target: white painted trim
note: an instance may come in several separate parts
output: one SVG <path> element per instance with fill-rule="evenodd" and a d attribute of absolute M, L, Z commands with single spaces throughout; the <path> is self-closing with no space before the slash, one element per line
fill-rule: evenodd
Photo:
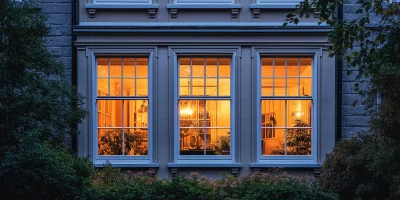
<path fill-rule="evenodd" d="M 174 132 L 173 150 L 174 154 L 174 163 L 197 164 L 217 163 L 224 164 L 235 163 L 236 149 L 235 111 L 236 107 L 235 100 L 236 95 L 235 92 L 236 79 L 235 74 L 236 66 L 238 65 L 236 57 L 240 55 L 240 47 L 234 46 L 210 46 L 182 47 L 176 46 L 178 47 L 169 47 L 169 51 L 170 59 L 172 55 L 173 72 L 174 86 L 173 106 Z M 179 104 L 178 83 L 178 69 L 179 65 L 178 60 L 178 56 L 182 55 L 187 56 L 223 56 L 229 55 L 231 58 L 231 78 L 230 76 L 231 83 L 230 87 L 231 93 L 228 99 L 231 100 L 231 123 L 230 128 L 231 134 L 230 155 L 214 155 L 216 156 L 206 155 L 192 156 L 180 155 L 179 144 L 180 146 L 179 140 L 180 138 L 179 131 L 178 102 Z M 217 99 L 225 99 L 223 96 Z"/>
<path fill-rule="evenodd" d="M 93 0 L 93 3 L 96 4 L 152 4 L 152 0 Z"/>
<path fill-rule="evenodd" d="M 234 4 L 235 2 L 235 0 L 174 0 L 173 3 L 176 4 L 212 4 L 210 5 L 215 4 Z"/>
<path fill-rule="evenodd" d="M 154 151 L 154 133 L 153 129 L 155 125 L 153 116 L 154 108 L 153 88 L 154 77 L 153 72 L 156 67 L 155 61 L 157 52 L 157 47 L 149 46 L 146 47 L 142 46 L 118 47 L 114 46 L 115 47 L 88 46 L 87 50 L 90 62 L 89 65 L 92 81 L 92 85 L 91 96 L 92 100 L 89 106 L 91 113 L 91 129 L 89 133 L 91 139 L 88 141 L 92 144 L 91 157 L 94 165 L 101 165 L 105 164 L 107 160 L 118 165 L 122 165 L 147 164 L 153 163 Z M 148 125 L 148 155 L 140 156 L 125 155 L 107 156 L 102 156 L 98 155 L 97 136 L 97 108 L 96 104 L 97 98 L 97 78 L 96 74 L 97 68 L 96 57 L 100 56 L 107 56 L 148 57 L 148 95 L 147 97 L 149 106 Z M 143 99 L 143 97 L 133 97 L 129 99 Z"/>
<path fill-rule="evenodd" d="M 274 5 L 272 4 L 279 5 L 295 5 L 299 4 L 302 0 L 257 0 L 256 3 L 257 4 L 265 4 Z"/>
<path fill-rule="evenodd" d="M 256 138 L 257 163 L 262 164 L 269 164 L 273 165 L 286 164 L 316 164 L 319 153 L 318 135 L 320 135 L 318 127 L 319 119 L 318 113 L 319 109 L 318 102 L 319 97 L 318 92 L 320 81 L 320 67 L 318 63 L 320 63 L 319 55 L 321 55 L 320 48 L 314 47 L 309 48 L 289 46 L 287 47 L 280 47 L 274 46 L 264 47 L 253 47 L 252 51 L 253 57 L 253 64 L 256 68 L 255 74 L 253 74 L 255 82 L 256 97 L 254 102 L 255 104 Z M 261 58 L 266 55 L 273 56 L 304 56 L 306 55 L 313 58 L 312 69 L 312 100 L 313 104 L 312 111 L 312 134 L 311 155 L 301 155 L 265 156 L 261 155 L 261 107 L 260 103 L 261 99 Z"/>

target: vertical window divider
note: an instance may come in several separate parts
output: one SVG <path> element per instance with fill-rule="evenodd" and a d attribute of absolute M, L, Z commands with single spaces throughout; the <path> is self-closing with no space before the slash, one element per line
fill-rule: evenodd
<path fill-rule="evenodd" d="M 285 58 L 285 96 L 289 96 L 288 91 L 288 68 L 287 63 L 288 65 L 288 60 L 289 59 Z"/>
<path fill-rule="evenodd" d="M 301 86 L 300 82 L 301 84 L 300 79 L 301 81 L 300 76 L 300 58 L 298 58 L 298 63 L 297 61 L 298 65 L 298 77 L 297 75 L 298 81 L 298 95 L 301 96 L 302 95 L 301 92 Z"/>
<path fill-rule="evenodd" d="M 287 154 L 287 129 L 288 125 L 287 120 L 287 100 L 284 100 L 285 104 L 284 102 L 284 122 L 285 120 L 284 129 L 284 150 L 286 156 Z"/>
<path fill-rule="evenodd" d="M 193 72 L 192 61 L 193 61 L 191 57 L 190 59 L 190 72 L 189 76 L 190 76 L 189 78 L 190 84 L 189 88 L 190 86 L 190 91 L 189 96 L 192 96 L 193 90 Z"/>
<path fill-rule="evenodd" d="M 274 88 L 275 81 L 275 58 L 272 58 L 272 78 L 271 76 L 272 80 L 272 96 L 275 96 L 275 86 Z"/>
<path fill-rule="evenodd" d="M 216 84 L 217 92 L 217 96 L 219 96 L 219 58 L 217 58 L 216 62 L 216 66 L 217 70 L 216 72 L 217 86 Z"/>
<path fill-rule="evenodd" d="M 203 118 L 203 133 L 204 149 L 204 155 L 208 155 L 206 153 L 207 139 L 207 135 L 206 130 L 207 132 L 206 125 L 206 109 L 207 103 L 206 105 L 206 100 L 204 100 Z M 203 62 L 204 80 L 204 88 L 203 95 L 206 96 L 206 59 L 205 57 Z"/>
<path fill-rule="evenodd" d="M 122 89 L 121 94 L 121 96 L 125 96 L 124 93 L 124 88 L 125 90 L 124 85 L 124 58 L 122 58 L 121 61 L 121 74 L 122 72 L 121 77 L 121 84 L 122 88 L 120 89 Z"/>
<path fill-rule="evenodd" d="M 125 106 L 125 100 L 122 100 L 122 155 L 125 155 L 125 131 L 124 122 L 124 118 L 125 112 L 124 114 Z"/>
<path fill-rule="evenodd" d="M 137 84 L 137 77 L 136 75 L 137 71 L 136 73 L 137 69 L 137 60 L 138 59 L 134 58 L 134 94 L 136 98 L 137 94 L 137 87 L 138 89 Z"/>
<path fill-rule="evenodd" d="M 111 62 L 109 57 L 108 59 L 108 78 L 107 82 L 108 86 L 108 92 L 107 96 L 111 96 L 111 90 L 110 86 L 111 88 L 111 82 L 110 84 L 111 80 L 111 77 L 110 79 L 111 75 L 111 66 L 110 68 Z"/>

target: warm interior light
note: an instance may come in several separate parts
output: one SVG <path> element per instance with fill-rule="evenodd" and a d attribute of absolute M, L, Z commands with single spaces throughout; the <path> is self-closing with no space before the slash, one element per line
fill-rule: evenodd
<path fill-rule="evenodd" d="M 184 108 L 186 109 L 181 109 L 180 112 L 181 115 L 192 115 L 193 114 L 193 110 L 192 110 L 188 107 Z"/>
<path fill-rule="evenodd" d="M 301 117 L 301 113 L 300 112 L 296 112 L 296 117 L 299 118 Z"/>

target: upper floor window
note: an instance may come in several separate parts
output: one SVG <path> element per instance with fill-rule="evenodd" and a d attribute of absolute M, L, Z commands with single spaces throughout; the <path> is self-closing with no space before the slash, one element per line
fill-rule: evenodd
<path fill-rule="evenodd" d="M 148 58 L 122 57 L 123 58 L 111 57 L 105 57 L 101 58 L 97 58 L 97 93 L 96 97 L 97 109 L 97 155 L 103 156 L 114 155 L 118 155 L 143 156 L 148 155 L 149 145 L 149 133 L 148 129 L 149 125 L 149 79 Z"/>
<path fill-rule="evenodd" d="M 232 130 L 231 121 L 232 114 L 231 97 L 231 58 L 215 57 L 208 58 L 200 57 L 181 57 L 179 60 L 178 100 L 179 118 L 178 116 L 179 124 L 178 130 L 179 142 L 179 156 L 186 156 L 187 159 L 191 156 L 227 156 L 231 154 L 231 134 Z"/>
<path fill-rule="evenodd" d="M 267 156 L 310 155 L 313 153 L 312 144 L 313 130 L 312 126 L 313 116 L 313 89 L 312 58 L 304 57 L 265 57 L 261 59 L 261 97 L 260 101 L 261 107 L 261 156 Z"/>

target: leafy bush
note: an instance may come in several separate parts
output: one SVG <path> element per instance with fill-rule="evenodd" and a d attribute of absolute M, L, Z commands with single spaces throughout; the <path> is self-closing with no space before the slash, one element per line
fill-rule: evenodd
<path fill-rule="evenodd" d="M 2 162 L 0 164 L 0 199 L 85 199 L 85 196 L 90 194 L 91 184 L 90 178 L 93 174 L 93 168 L 90 162 L 82 158 L 75 158 L 64 149 L 60 147 L 55 147 L 47 143 L 39 142 L 30 142 L 24 141 L 24 148 L 8 152 L 4 154 Z"/>
<path fill-rule="evenodd" d="M 319 199 L 323 200 L 338 199 L 333 193 L 322 191 L 317 182 L 309 178 L 292 177 L 284 173 L 276 175 L 256 172 L 243 177 L 238 178 L 228 175 L 214 181 L 204 177 L 200 177 L 197 173 L 193 173 L 188 177 L 179 174 L 171 179 L 160 179 L 152 175 L 137 173 L 139 174 L 133 174 L 129 172 L 122 172 L 118 169 L 114 169 L 107 165 L 103 170 L 97 171 L 94 181 L 94 187 L 97 194 L 92 198 L 97 199 L 168 199 L 198 200 L 205 199 L 209 200 L 226 199 L 247 199 L 251 200 L 260 199 L 294 199 L 298 200 L 305 199 Z M 104 177 L 114 177 L 111 179 Z"/>
<path fill-rule="evenodd" d="M 328 155 L 323 167 L 320 182 L 322 188 L 332 190 L 336 192 L 340 195 L 340 199 L 361 199 L 365 200 L 374 199 L 400 199 L 400 186 L 399 182 L 400 178 L 400 162 L 398 158 L 400 151 L 399 145 L 386 138 L 374 135 L 361 135 L 351 139 L 343 141 L 337 145 L 331 154 Z"/>

